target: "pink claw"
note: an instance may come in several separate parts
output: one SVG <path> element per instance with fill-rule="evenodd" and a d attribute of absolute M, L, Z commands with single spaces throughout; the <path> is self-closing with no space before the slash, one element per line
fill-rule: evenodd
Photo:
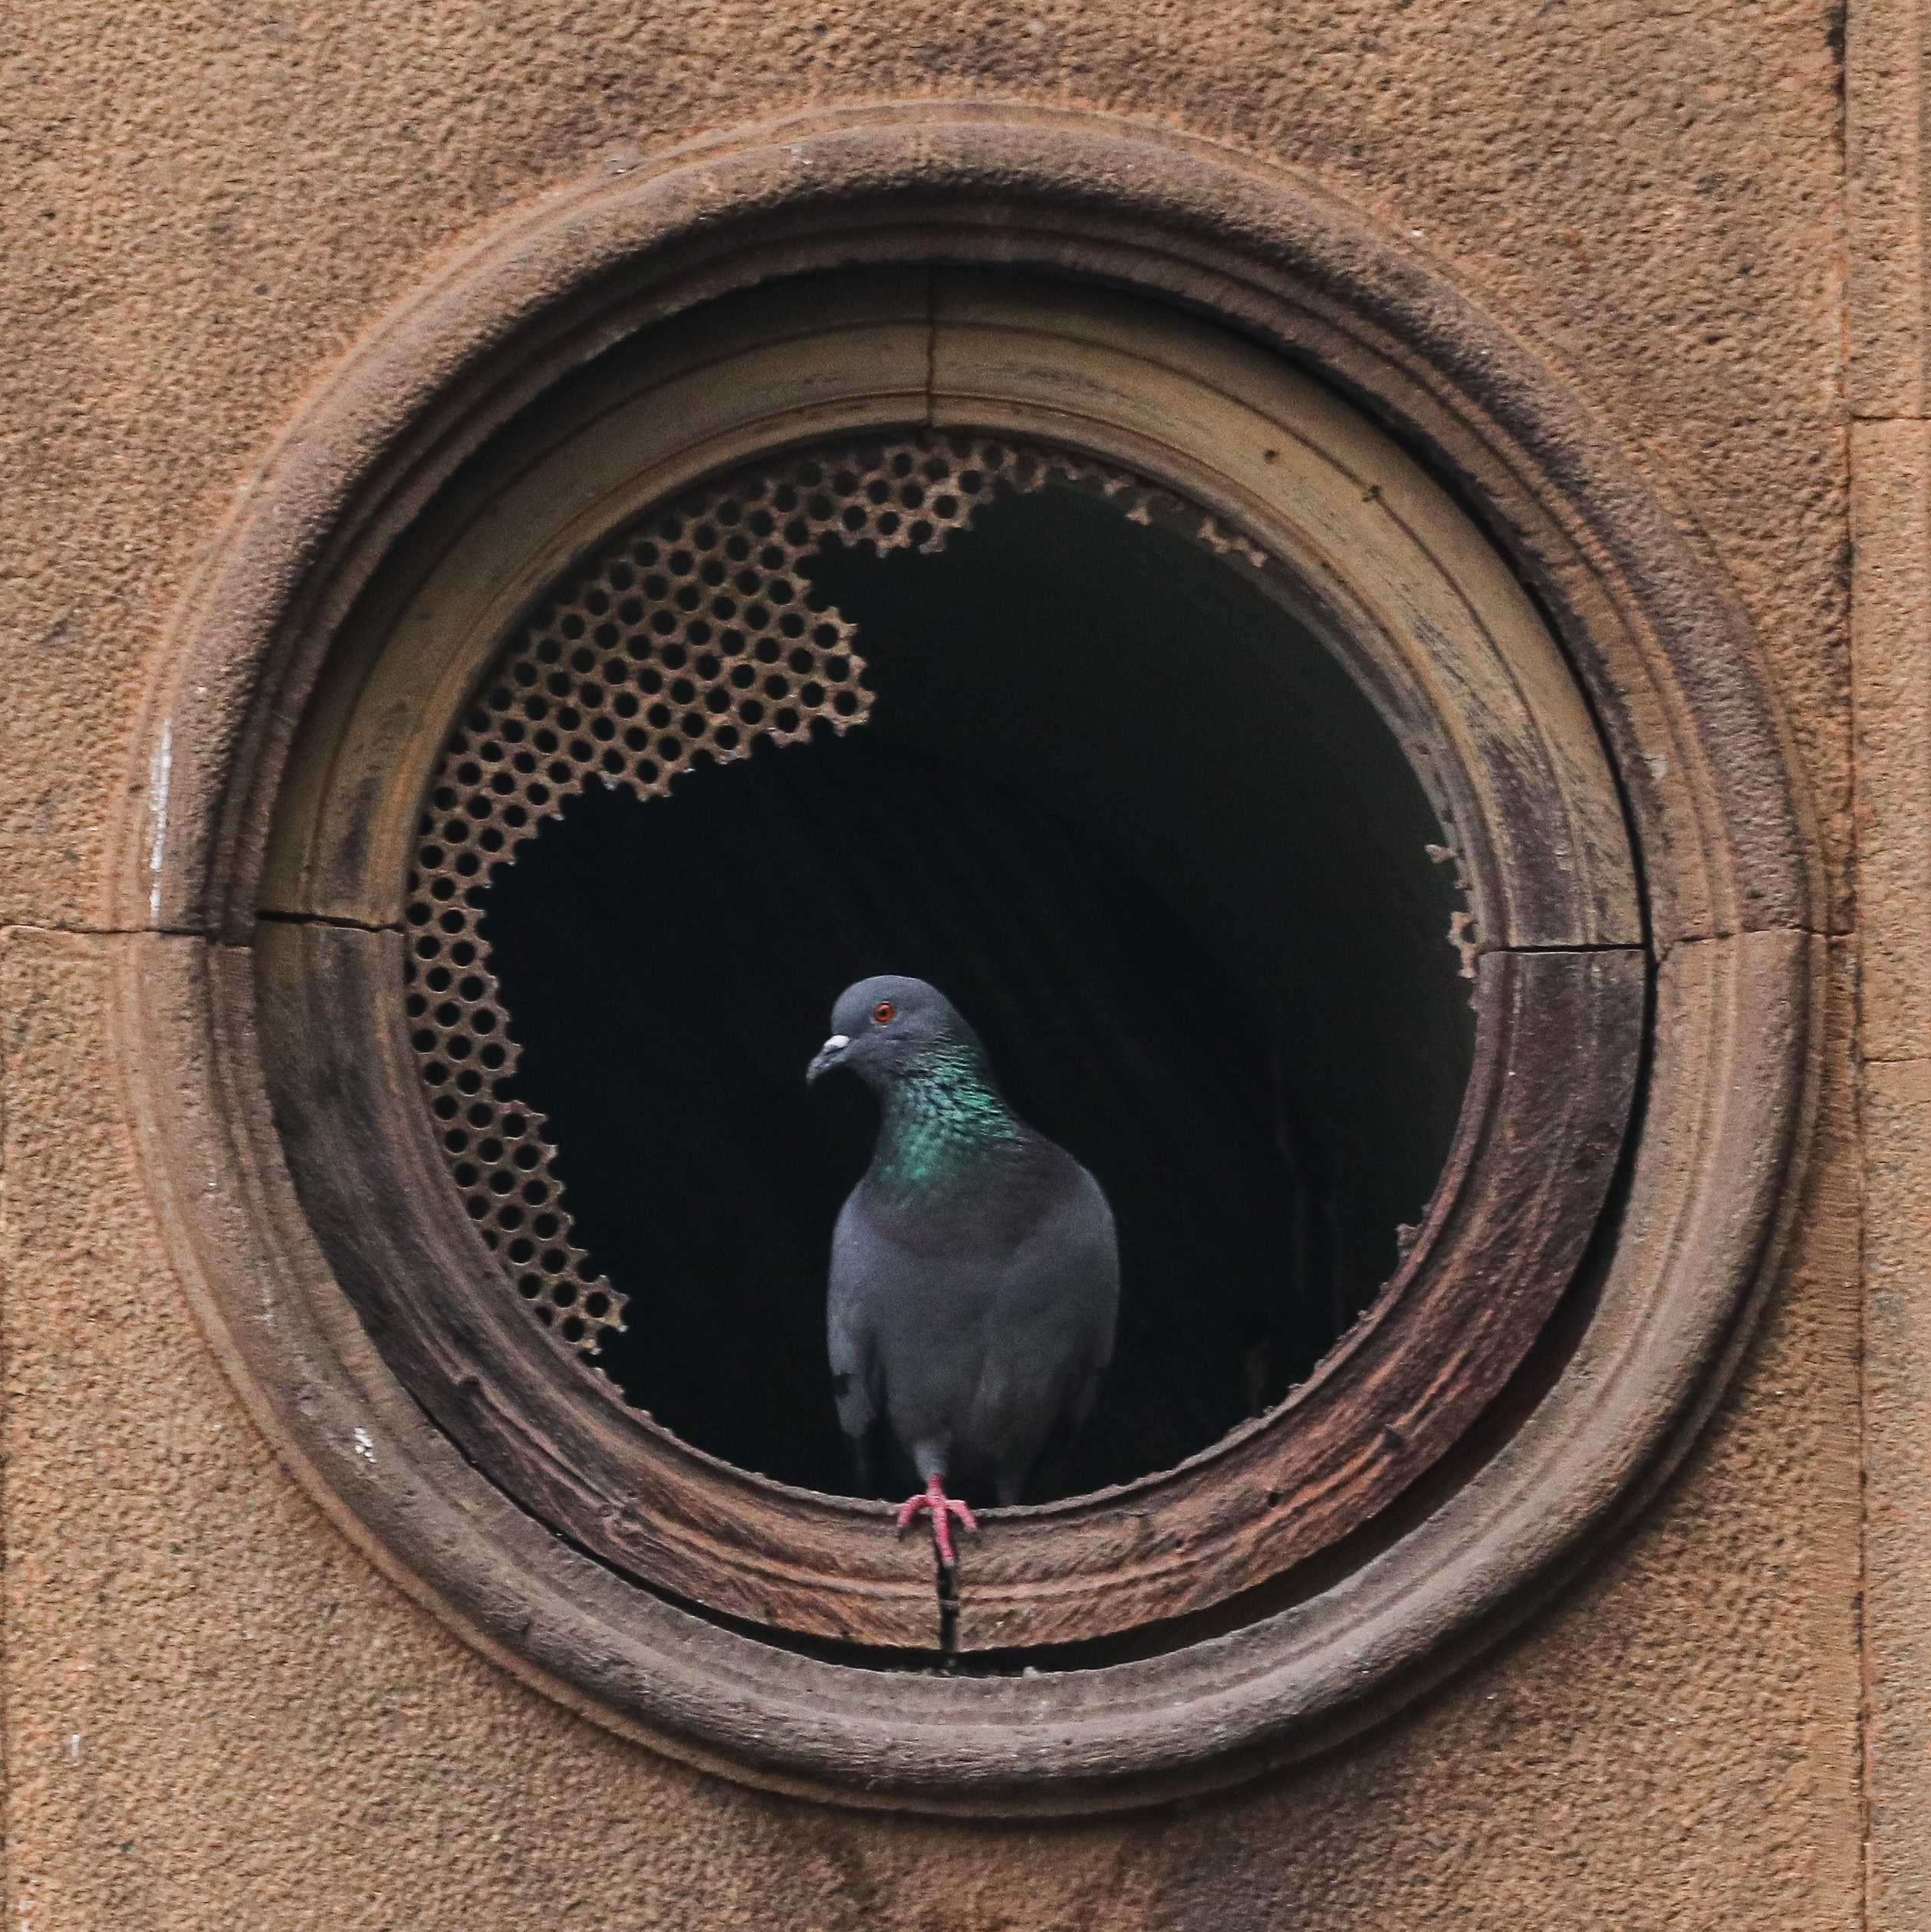
<path fill-rule="evenodd" d="M 896 1522 L 901 1534 L 922 1509 L 930 1512 L 933 1537 L 942 1564 L 948 1569 L 956 1567 L 956 1561 L 950 1533 L 949 1516 L 956 1516 L 963 1528 L 976 1532 L 978 1526 L 971 1510 L 962 1500 L 946 1496 L 940 1476 L 935 1475 L 929 1478 L 924 1492 L 910 1499 L 900 1507 Z"/>

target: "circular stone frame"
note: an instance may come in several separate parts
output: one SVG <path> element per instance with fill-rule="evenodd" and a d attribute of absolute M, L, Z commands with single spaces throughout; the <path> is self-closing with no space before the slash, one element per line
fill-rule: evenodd
<path fill-rule="evenodd" d="M 1742 617 L 1566 381 L 1410 248 L 1295 176 L 1231 151 L 1095 116 L 926 104 L 792 120 L 634 163 L 542 202 L 459 259 L 347 360 L 276 451 L 182 613 L 151 720 L 146 782 L 121 847 L 124 921 L 151 931 L 123 985 L 124 1052 L 158 1200 L 199 1312 L 256 1415 L 315 1497 L 393 1576 L 505 1665 L 611 1727 L 752 1781 L 861 1802 L 989 1813 L 1088 1810 L 1199 1789 L 1321 1748 L 1395 1707 L 1506 1629 L 1635 1509 L 1678 1455 L 1732 1356 L 1775 1247 L 1814 1088 L 1817 865 L 1798 784 Z M 1215 1639 L 1102 1669 L 985 1680 L 877 1673 L 802 1657 L 693 1614 L 566 1546 L 469 1464 L 399 1382 L 298 1201 L 265 1076 L 262 1035 L 299 1029 L 298 980 L 256 975 L 257 913 L 275 866 L 263 839 L 290 777 L 290 744 L 385 556 L 482 439 L 600 351 L 709 300 L 789 272 L 856 265 L 1027 268 L 1104 282 L 1190 309 L 1327 378 L 1450 482 L 1541 604 L 1586 693 L 1627 802 L 1654 977 L 1647 1084 L 1626 1206 L 1586 1321 L 1553 1384 L 1495 1449 L 1395 1539 L 1324 1588 Z M 1620 933 L 1558 940 L 1581 953 L 1627 952 Z M 1498 877 L 1480 913 L 1507 933 Z M 321 933 L 310 907 L 281 931 Z"/>
<path fill-rule="evenodd" d="M 982 272 L 919 270 L 787 283 L 660 329 L 458 487 L 410 551 L 409 581 L 347 625 L 303 722 L 259 889 L 267 922 L 256 937 L 270 1091 L 304 1208 L 336 1273 L 403 1383 L 473 1461 L 542 1520 L 630 1576 L 748 1623 L 849 1644 L 979 1653 L 1082 1641 L 1204 1611 L 1277 1578 L 1358 1529 L 1454 1445 L 1519 1366 L 1574 1272 L 1602 1212 L 1633 1104 L 1647 988 L 1635 874 L 1613 778 L 1580 692 L 1531 601 L 1461 511 L 1387 436 L 1307 377 L 1222 330 L 1121 294 Z M 1405 1259 L 1373 1305 L 1286 1400 L 1176 1468 L 1047 1507 L 989 1512 L 944 1606 L 923 1545 L 886 1535 L 883 1506 L 788 1487 L 700 1454 L 583 1374 L 518 1302 L 442 1168 L 400 1038 L 405 891 L 427 792 L 517 620 L 614 531 L 752 482 L 778 437 L 859 477 L 867 436 L 913 460 L 903 420 L 916 410 L 928 458 L 992 443 L 1039 488 L 1057 467 L 1207 545 L 1311 626 L 1375 703 L 1423 781 L 1467 884 L 1477 1048 L 1455 1144 Z M 472 941 L 490 889 L 482 873 L 443 877 L 443 927 Z M 629 765 L 584 740 L 606 782 L 629 782 Z M 669 782 L 654 742 L 637 755 L 653 792 Z M 817 522 L 827 532 L 859 512 L 832 495 Z M 1044 422 L 1053 450 L 1014 434 Z"/>

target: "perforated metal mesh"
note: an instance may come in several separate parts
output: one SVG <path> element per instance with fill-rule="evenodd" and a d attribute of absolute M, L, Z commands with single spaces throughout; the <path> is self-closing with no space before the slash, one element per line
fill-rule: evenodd
<path fill-rule="evenodd" d="M 872 704 L 851 623 L 811 593 L 798 566 L 825 540 L 934 552 L 1002 486 L 1028 492 L 1054 476 L 1096 485 L 1142 522 L 1156 494 L 1136 479 L 1064 452 L 980 437 L 944 436 L 814 452 L 701 488 L 625 528 L 567 573 L 494 660 L 449 741 L 429 786 L 408 884 L 406 1005 L 413 1044 L 449 1168 L 469 1214 L 538 1319 L 563 1341 L 593 1357 L 604 1331 L 622 1328 L 625 1300 L 574 1239 L 542 1114 L 510 1098 L 519 1049 L 479 932 L 491 878 L 573 794 L 597 779 L 646 798 L 662 795 L 695 758 L 740 759 L 761 739 L 780 745 L 864 722 Z M 1211 548 L 1265 559 L 1206 519 L 1196 532 Z"/>

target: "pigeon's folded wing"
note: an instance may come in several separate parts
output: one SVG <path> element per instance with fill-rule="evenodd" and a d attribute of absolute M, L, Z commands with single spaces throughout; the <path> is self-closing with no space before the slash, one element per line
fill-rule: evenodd
<path fill-rule="evenodd" d="M 841 1431 L 856 1441 L 864 1438 L 880 1415 L 883 1393 L 877 1387 L 877 1360 L 875 1341 L 860 1299 L 854 1292 L 857 1273 L 849 1264 L 854 1207 L 848 1201 L 834 1234 L 827 1308 L 827 1342 L 833 1389 Z"/>

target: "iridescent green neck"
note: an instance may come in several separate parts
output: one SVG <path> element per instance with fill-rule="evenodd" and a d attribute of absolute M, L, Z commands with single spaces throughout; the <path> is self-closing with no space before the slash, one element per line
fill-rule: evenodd
<path fill-rule="evenodd" d="M 1021 1141 L 1021 1127 L 986 1079 L 975 1055 L 964 1047 L 945 1048 L 895 1081 L 883 1096 L 883 1120 L 867 1179 L 894 1200 L 932 1200 L 968 1185 L 989 1163 L 1008 1156 Z"/>

